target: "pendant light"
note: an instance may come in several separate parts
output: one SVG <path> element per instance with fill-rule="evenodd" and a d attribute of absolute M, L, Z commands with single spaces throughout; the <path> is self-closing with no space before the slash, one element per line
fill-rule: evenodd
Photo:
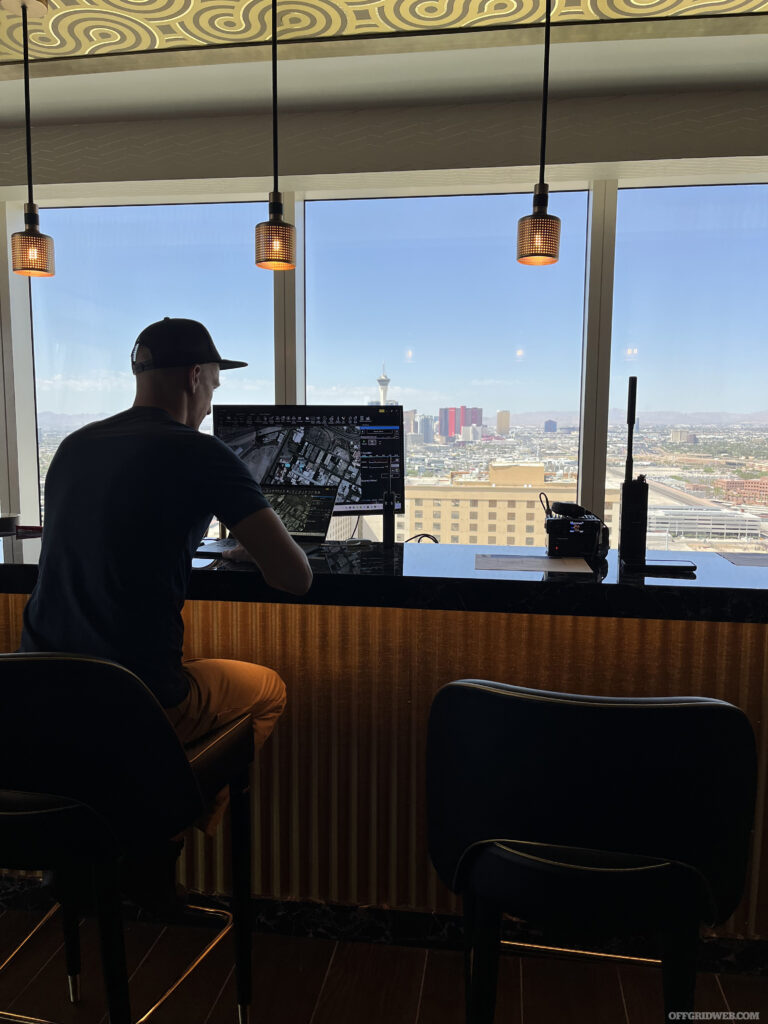
<path fill-rule="evenodd" d="M 561 222 L 559 218 L 547 213 L 549 187 L 544 181 L 545 167 L 549 67 L 551 23 L 551 0 L 545 0 L 544 72 L 543 77 L 539 181 L 534 190 L 533 201 L 533 214 L 520 218 L 518 225 L 517 262 L 527 265 L 543 265 L 552 264 L 558 261 Z"/>
<path fill-rule="evenodd" d="M 15 273 L 30 277 L 50 277 L 54 275 L 54 245 L 52 237 L 40 233 L 38 210 L 33 197 L 31 150 L 31 132 L 29 76 L 28 7 L 40 17 L 47 10 L 47 0 L 24 0 L 19 4 L 18 0 L 0 0 L 6 9 L 17 12 L 20 6 L 22 19 L 24 73 L 26 149 L 28 200 L 24 208 L 25 231 L 13 233 L 11 237 L 12 268 Z"/>
<path fill-rule="evenodd" d="M 255 262 L 258 267 L 275 271 L 295 269 L 295 226 L 284 221 L 282 216 L 283 210 L 282 194 L 278 189 L 278 125 L 277 102 L 277 0 L 272 0 L 272 132 L 273 154 L 273 190 L 269 195 L 269 220 L 256 225 Z"/>

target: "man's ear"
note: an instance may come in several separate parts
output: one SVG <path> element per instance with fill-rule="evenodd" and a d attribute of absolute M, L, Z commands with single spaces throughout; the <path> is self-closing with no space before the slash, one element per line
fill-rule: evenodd
<path fill-rule="evenodd" d="M 187 381 L 188 387 L 191 393 L 195 393 L 200 384 L 202 368 L 200 364 L 196 364 L 188 368 L 187 375 Z"/>

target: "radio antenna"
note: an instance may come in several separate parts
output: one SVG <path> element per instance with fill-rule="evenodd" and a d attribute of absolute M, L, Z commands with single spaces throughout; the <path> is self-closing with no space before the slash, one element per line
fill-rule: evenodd
<path fill-rule="evenodd" d="M 637 377 L 630 376 L 629 379 L 627 416 L 628 432 L 627 457 L 626 461 L 625 482 L 629 483 L 632 479 L 633 471 L 633 433 L 636 417 L 636 399 Z"/>

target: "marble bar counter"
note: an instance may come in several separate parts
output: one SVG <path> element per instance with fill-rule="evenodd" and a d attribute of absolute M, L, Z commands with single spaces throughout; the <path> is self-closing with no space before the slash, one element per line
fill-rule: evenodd
<path fill-rule="evenodd" d="M 300 598 L 274 590 L 265 583 L 254 564 L 195 560 L 188 596 L 192 600 L 235 601 L 458 611 L 498 612 L 645 619 L 768 623 L 768 557 L 765 565 L 739 565 L 715 552 L 648 552 L 648 561 L 663 562 L 687 557 L 696 564 L 696 571 L 684 578 L 619 574 L 617 552 L 610 551 L 599 572 L 567 573 L 559 571 L 559 559 L 546 559 L 543 568 L 528 570 L 478 567 L 485 555 L 502 562 L 509 556 L 543 559 L 545 549 L 423 543 L 398 544 L 388 548 L 376 543 L 328 542 L 310 560 L 315 576 L 310 592 Z M 39 541 L 5 541 L 0 576 L 0 593 L 28 593 L 34 585 Z M 151 542 L 146 542 L 147 558 L 151 558 Z"/>

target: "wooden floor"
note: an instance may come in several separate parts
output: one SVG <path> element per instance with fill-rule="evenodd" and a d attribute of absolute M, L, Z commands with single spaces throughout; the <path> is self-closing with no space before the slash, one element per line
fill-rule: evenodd
<path fill-rule="evenodd" d="M 254 1024 L 463 1024 L 462 954 L 412 948 L 255 934 L 253 956 L 255 995 L 252 1016 Z M 643 965 L 507 956 L 502 959 L 496 1023 L 506 1024 L 663 1024 L 659 970 Z M 0 976 L 0 1009 L 23 1015 L 48 1018 L 66 1024 L 106 1024 L 101 986 L 95 921 L 86 918 L 81 925 L 83 999 L 77 1008 L 68 1004 L 59 921 L 54 917 Z M 211 932 L 203 928 L 169 927 L 132 922 L 125 926 L 134 1020 L 148 1009 L 209 940 Z M 228 936 L 151 1019 L 161 1024 L 233 1024 L 235 1018 L 231 947 Z M 768 977 L 699 974 L 696 1009 L 707 1011 L 757 1012 L 768 1022 Z M 0 916 L 0 964 L 14 947 L 35 916 L 15 909 Z"/>

